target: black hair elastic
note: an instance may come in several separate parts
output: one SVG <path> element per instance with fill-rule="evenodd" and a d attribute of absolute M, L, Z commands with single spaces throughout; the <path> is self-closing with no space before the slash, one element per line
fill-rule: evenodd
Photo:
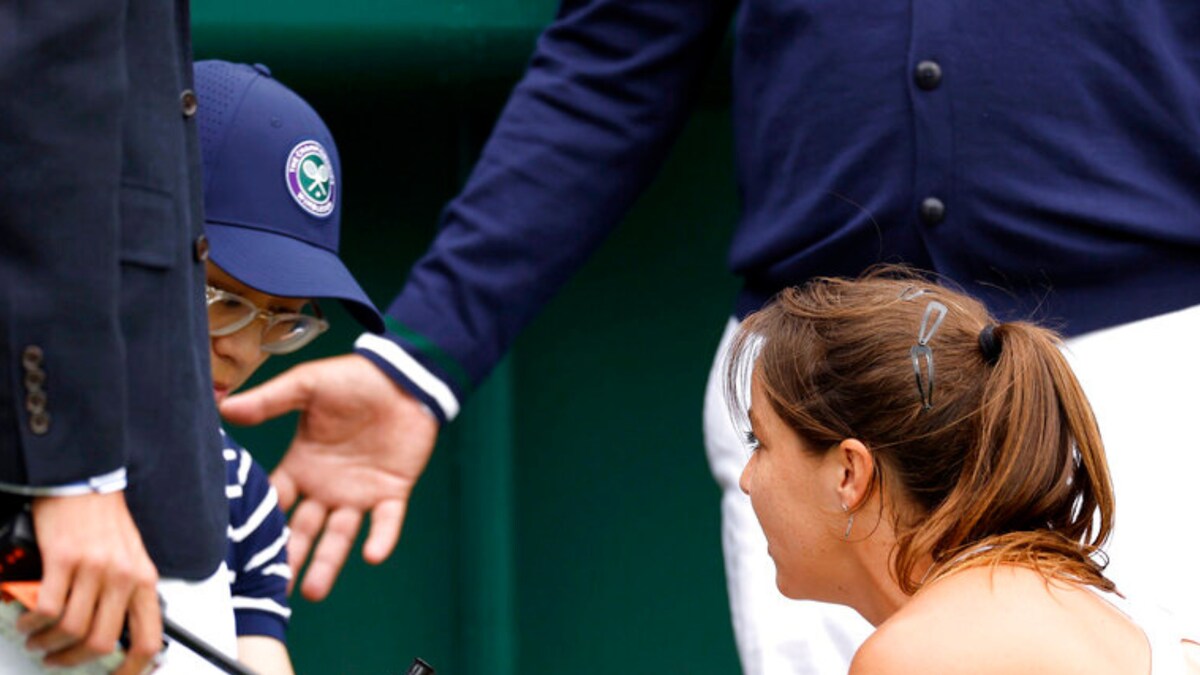
<path fill-rule="evenodd" d="M 986 362 L 990 365 L 995 365 L 1000 355 L 1001 349 L 1001 344 L 994 334 L 996 324 L 989 324 L 980 331 L 978 339 L 980 349 Z"/>

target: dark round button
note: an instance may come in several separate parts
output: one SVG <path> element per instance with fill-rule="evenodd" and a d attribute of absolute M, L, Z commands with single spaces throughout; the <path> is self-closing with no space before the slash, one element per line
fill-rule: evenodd
<path fill-rule="evenodd" d="M 935 225 L 944 221 L 946 212 L 946 208 L 944 204 L 940 199 L 933 197 L 928 197 L 922 201 L 919 210 L 919 214 L 922 221 L 928 225 Z"/>
<path fill-rule="evenodd" d="M 936 61 L 926 60 L 918 63 L 915 70 L 915 81 L 920 88 L 927 91 L 937 88 L 942 80 L 942 70 L 940 66 Z"/>
<path fill-rule="evenodd" d="M 43 352 L 41 348 L 36 345 L 29 345 L 23 350 L 22 359 L 23 366 L 27 370 L 37 369 L 43 361 Z"/>
<path fill-rule="evenodd" d="M 184 116 L 189 118 L 194 116 L 197 110 L 198 104 L 197 96 L 193 90 L 187 89 L 182 92 L 180 97 L 181 103 L 181 109 Z"/>
<path fill-rule="evenodd" d="M 205 235 L 201 234 L 194 242 L 194 259 L 198 262 L 203 262 L 208 260 L 209 256 L 209 243 Z"/>
<path fill-rule="evenodd" d="M 256 63 L 252 65 L 253 69 L 263 76 L 268 77 L 272 77 L 270 69 L 265 65 L 261 63 Z"/>

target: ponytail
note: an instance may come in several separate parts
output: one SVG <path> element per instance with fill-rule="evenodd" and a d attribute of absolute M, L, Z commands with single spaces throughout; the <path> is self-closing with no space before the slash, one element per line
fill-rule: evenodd
<path fill-rule="evenodd" d="M 1026 322 L 996 324 L 981 303 L 969 296 L 935 284 L 904 269 L 886 266 L 856 280 L 822 278 L 781 292 L 771 304 L 747 318 L 735 344 L 727 383 L 731 402 L 748 400 L 735 392 L 752 362 L 766 400 L 780 417 L 817 453 L 845 438 L 856 438 L 872 450 L 880 475 L 871 489 L 894 490 L 908 508 L 896 510 L 893 571 L 903 591 L 912 593 L 931 577 L 988 561 L 1033 565 L 1049 576 L 1071 578 L 1112 591 L 1098 552 L 1112 528 L 1113 492 L 1097 426 L 1085 396 L 1061 352 L 1061 339 L 1051 331 Z M 917 565 L 931 555 L 934 567 L 922 577 Z"/>
<path fill-rule="evenodd" d="M 1031 565 L 1048 574 L 1074 579 L 1114 591 L 1095 555 L 1111 533 L 1114 500 L 1107 464 L 1093 413 L 1061 350 L 1061 339 L 1047 330 L 1022 321 L 981 330 L 981 356 L 985 362 L 994 354 L 994 364 L 988 365 L 979 410 L 978 440 L 955 485 L 939 507 L 903 541 L 897 556 L 897 570 L 902 587 L 908 581 L 907 591 L 915 591 L 911 572 L 921 551 L 929 551 L 934 557 L 933 579 L 966 566 L 1005 562 Z M 986 332 L 995 346 L 992 354 L 985 353 Z"/>

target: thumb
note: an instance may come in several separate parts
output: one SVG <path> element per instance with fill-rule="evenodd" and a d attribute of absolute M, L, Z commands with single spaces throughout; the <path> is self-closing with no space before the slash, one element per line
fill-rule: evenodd
<path fill-rule="evenodd" d="M 228 421 L 240 425 L 255 425 L 292 411 L 304 409 L 310 400 L 313 389 L 305 367 L 301 364 L 256 387 L 228 398 L 219 405 L 220 414 Z"/>

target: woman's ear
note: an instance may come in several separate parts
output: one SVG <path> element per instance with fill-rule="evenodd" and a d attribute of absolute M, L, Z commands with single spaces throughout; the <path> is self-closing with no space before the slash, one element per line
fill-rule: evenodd
<path fill-rule="evenodd" d="M 865 445 L 857 439 L 849 438 L 840 442 L 833 453 L 838 465 L 840 480 L 837 489 L 838 495 L 845 508 L 851 512 L 857 510 L 868 496 L 875 473 L 875 461 L 873 455 Z"/>

